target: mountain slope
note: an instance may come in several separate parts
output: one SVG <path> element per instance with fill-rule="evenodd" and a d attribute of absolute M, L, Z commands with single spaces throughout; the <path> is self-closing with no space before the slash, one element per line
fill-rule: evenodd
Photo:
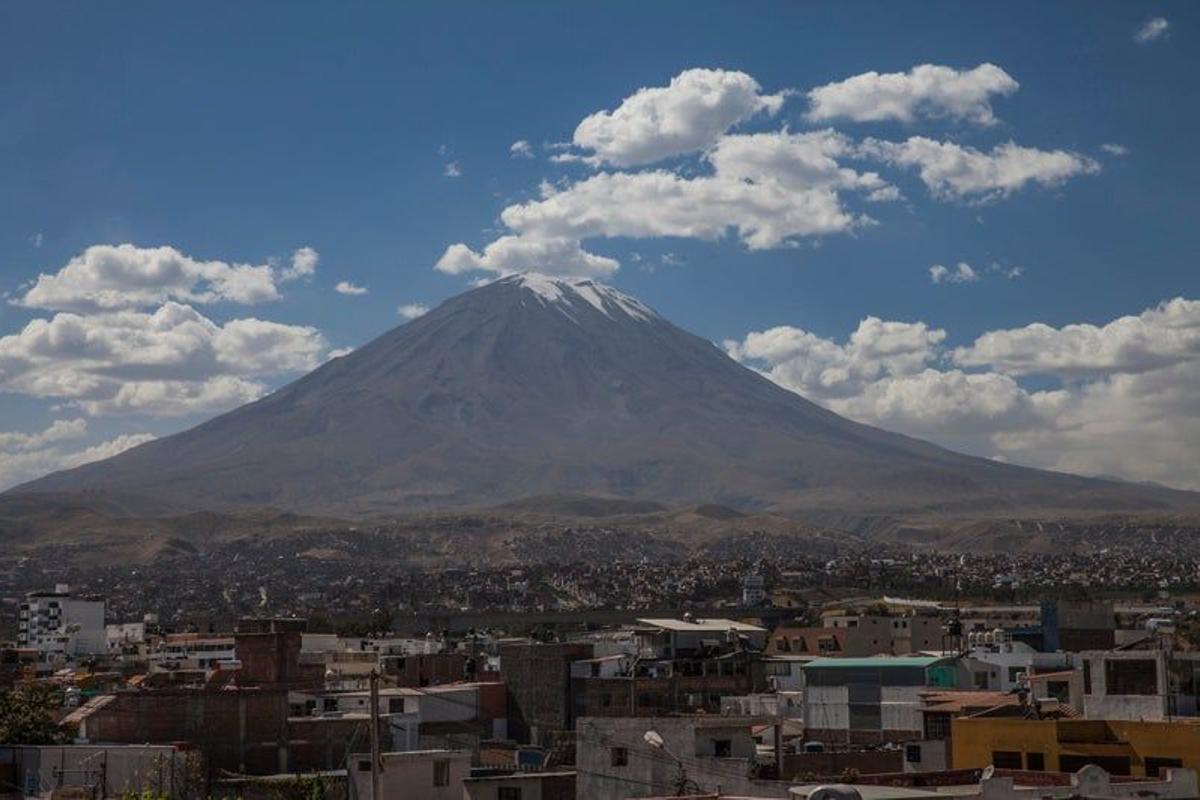
<path fill-rule="evenodd" d="M 849 421 L 777 386 L 733 361 L 711 343 L 682 331 L 633 298 L 599 284 L 526 275 L 506 278 L 450 299 L 434 310 L 264 398 L 182 433 L 143 445 L 104 461 L 51 475 L 17 488 L 13 493 L 99 490 L 139 495 L 186 510 L 273 506 L 299 512 L 350 515 L 492 505 L 530 496 L 562 494 L 631 498 L 673 505 L 718 503 L 740 509 L 803 510 L 998 512 L 1019 508 L 1127 511 L 1197 506 L 1196 495 L 1027 469 L 956 454 L 927 443 Z"/>

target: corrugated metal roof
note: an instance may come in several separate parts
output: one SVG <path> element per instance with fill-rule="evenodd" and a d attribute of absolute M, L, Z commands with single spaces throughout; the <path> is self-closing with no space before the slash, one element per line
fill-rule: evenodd
<path fill-rule="evenodd" d="M 942 662 L 951 660 L 943 657 L 928 657 L 906 656 L 897 657 L 881 656 L 880 657 L 840 658 L 819 658 L 804 665 L 802 669 L 806 670 L 815 669 L 853 669 L 876 668 L 926 668 Z"/>

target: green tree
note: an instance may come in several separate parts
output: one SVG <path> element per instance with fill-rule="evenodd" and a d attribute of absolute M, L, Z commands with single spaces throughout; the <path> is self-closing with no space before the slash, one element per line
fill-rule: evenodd
<path fill-rule="evenodd" d="M 70 739 L 69 732 L 58 721 L 62 700 L 60 691 L 52 686 L 41 684 L 32 684 L 19 687 L 0 695 L 0 744 L 30 744 L 35 745 L 67 743 Z"/>

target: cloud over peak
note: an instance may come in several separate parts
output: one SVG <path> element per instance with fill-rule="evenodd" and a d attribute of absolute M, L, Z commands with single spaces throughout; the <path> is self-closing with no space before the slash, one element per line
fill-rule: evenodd
<path fill-rule="evenodd" d="M 673 78 L 667 86 L 640 88 L 613 110 L 598 111 L 581 121 L 574 132 L 573 144 L 592 153 L 587 158 L 598 164 L 627 167 L 654 163 L 671 157 L 706 150 L 732 127 L 760 113 L 775 115 L 783 105 L 785 94 L 764 95 L 758 82 L 744 72 L 699 68 L 686 70 Z"/>

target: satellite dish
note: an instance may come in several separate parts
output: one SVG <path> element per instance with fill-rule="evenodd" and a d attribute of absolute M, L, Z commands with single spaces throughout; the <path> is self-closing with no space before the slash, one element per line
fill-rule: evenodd
<path fill-rule="evenodd" d="M 981 781 L 985 781 L 991 779 L 995 773 L 995 769 L 994 765 L 989 765 L 982 771 L 981 776 Z"/>
<path fill-rule="evenodd" d="M 644 741 L 651 747 L 658 749 L 663 749 L 665 744 L 662 736 L 652 729 L 645 732 L 643 737 Z"/>

